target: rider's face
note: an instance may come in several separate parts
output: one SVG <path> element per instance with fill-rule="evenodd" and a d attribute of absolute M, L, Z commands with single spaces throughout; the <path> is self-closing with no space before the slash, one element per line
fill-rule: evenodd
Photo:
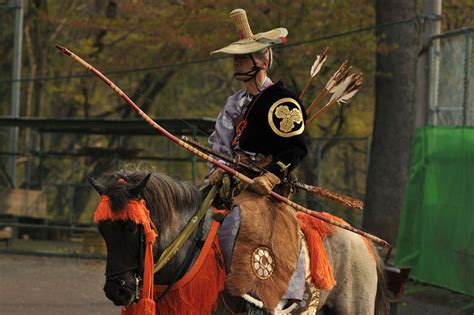
<path fill-rule="evenodd" d="M 239 73 L 246 73 L 252 70 L 253 64 L 252 60 L 249 54 L 245 54 L 241 55 L 235 55 L 234 58 L 234 75 L 236 79 L 244 79 L 248 78 L 247 76 L 243 76 L 236 74 Z"/>

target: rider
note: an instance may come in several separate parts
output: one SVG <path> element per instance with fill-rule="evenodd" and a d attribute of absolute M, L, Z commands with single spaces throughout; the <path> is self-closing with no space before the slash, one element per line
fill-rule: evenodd
<path fill-rule="evenodd" d="M 289 195 L 289 186 L 283 184 L 292 170 L 298 166 L 307 153 L 305 134 L 305 110 L 298 96 L 286 88 L 281 81 L 274 83 L 267 75 L 273 60 L 271 45 L 285 43 L 288 32 L 285 28 L 277 28 L 264 33 L 252 34 L 245 11 L 241 9 L 231 11 L 230 16 L 237 29 L 238 41 L 211 53 L 222 53 L 234 55 L 234 78 L 243 83 L 244 87 L 228 98 L 226 105 L 217 118 L 215 130 L 208 139 L 213 149 L 237 159 L 255 163 L 265 171 L 253 179 L 254 183 L 250 186 L 251 190 L 261 195 L 267 195 L 275 188 L 280 194 Z M 219 233 L 219 239 L 227 270 L 237 274 L 241 268 L 231 267 L 234 249 L 244 242 L 239 240 L 241 228 L 248 220 L 247 209 L 236 203 L 231 206 L 232 210 L 222 223 Z M 305 276 L 304 263 L 298 265 L 286 292 L 279 290 L 285 300 L 301 300 L 303 295 Z M 292 257 L 304 259 L 303 250 L 297 247 L 299 237 L 296 220 L 286 221 L 287 231 L 276 231 L 271 235 L 288 235 L 286 246 L 293 246 Z M 216 184 L 220 182 L 224 171 L 210 165 L 209 183 Z M 249 211 L 258 216 L 259 211 L 270 212 L 260 209 Z M 240 259 L 250 253 L 239 251 Z M 274 241 L 274 237 L 266 246 L 271 247 Z M 277 214 L 273 220 L 280 220 Z"/>
<path fill-rule="evenodd" d="M 301 101 L 296 94 L 285 88 L 282 82 L 273 82 L 268 76 L 268 69 L 272 66 L 273 58 L 271 45 L 285 43 L 288 32 L 285 28 L 278 28 L 263 33 L 253 34 L 250 28 L 245 11 L 241 9 L 235 9 L 229 14 L 237 29 L 238 40 L 223 48 L 212 52 L 211 54 L 222 53 L 234 55 L 234 78 L 244 83 L 244 88 L 229 97 L 225 106 L 218 116 L 214 131 L 208 139 L 213 149 L 241 160 L 252 160 L 265 169 L 264 173 L 254 179 L 254 183 L 249 189 L 262 195 L 266 195 L 285 179 L 294 168 L 300 163 L 307 153 L 307 148 L 304 134 L 306 113 Z M 224 171 L 211 166 L 210 183 L 215 184 L 220 181 Z"/>

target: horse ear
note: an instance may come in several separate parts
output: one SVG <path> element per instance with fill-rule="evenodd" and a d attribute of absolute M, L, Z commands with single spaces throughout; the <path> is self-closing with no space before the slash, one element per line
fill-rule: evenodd
<path fill-rule="evenodd" d="M 131 195 L 136 195 L 134 196 L 141 194 L 146 186 L 146 185 L 152 174 L 153 173 L 150 173 L 144 177 L 139 183 L 133 186 L 129 187 L 127 187 L 127 189 Z"/>
<path fill-rule="evenodd" d="M 99 195 L 103 195 L 103 194 L 105 190 L 105 186 L 104 186 L 97 181 L 94 177 L 90 176 L 87 176 L 88 180 L 93 187 L 99 194 Z"/>

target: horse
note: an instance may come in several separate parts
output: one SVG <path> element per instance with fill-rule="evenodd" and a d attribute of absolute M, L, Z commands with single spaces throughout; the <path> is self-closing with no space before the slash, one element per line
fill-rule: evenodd
<path fill-rule="evenodd" d="M 370 250 L 371 245 L 360 236 L 343 229 L 337 228 L 323 240 L 324 247 L 330 267 L 334 275 L 335 282 L 331 288 L 323 289 L 317 288 L 308 276 L 305 297 L 307 307 L 298 312 L 293 303 L 291 308 L 263 309 L 256 312 L 257 307 L 239 297 L 231 297 L 224 288 L 225 284 L 224 262 L 214 230 L 214 240 L 209 241 L 208 234 L 212 234 L 219 217 L 216 213 L 209 212 L 205 219 L 164 267 L 154 274 L 156 311 L 162 313 L 196 314 L 271 313 L 289 313 L 320 314 L 388 314 L 388 304 L 383 267 L 383 263 L 375 251 Z M 164 174 L 140 172 L 121 172 L 108 176 L 104 185 L 90 177 L 91 184 L 115 214 L 120 214 L 129 204 L 142 200 L 149 212 L 150 224 L 158 233 L 153 247 L 153 255 L 155 262 L 190 221 L 198 210 L 203 200 L 202 191 L 189 183 L 177 181 Z M 143 227 L 127 217 L 116 220 L 106 219 L 98 220 L 98 229 L 106 244 L 107 250 L 105 294 L 113 303 L 126 309 L 138 300 L 143 284 L 143 264 L 144 256 Z M 207 256 L 202 258 L 197 247 L 203 251 L 207 247 Z M 200 266 L 197 271 L 191 272 L 196 264 Z M 311 273 L 308 261 L 306 271 Z M 314 255 L 306 255 L 312 259 Z M 308 239 L 303 245 L 309 244 Z"/>

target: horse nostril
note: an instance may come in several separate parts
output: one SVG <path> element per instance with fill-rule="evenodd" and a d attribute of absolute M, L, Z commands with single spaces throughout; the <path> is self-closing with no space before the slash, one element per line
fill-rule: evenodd
<path fill-rule="evenodd" d="M 109 281 L 107 281 L 104 287 L 104 291 L 107 298 L 111 300 L 116 306 L 125 305 L 129 304 L 133 296 L 131 292 L 125 288 L 121 287 L 116 283 Z"/>

